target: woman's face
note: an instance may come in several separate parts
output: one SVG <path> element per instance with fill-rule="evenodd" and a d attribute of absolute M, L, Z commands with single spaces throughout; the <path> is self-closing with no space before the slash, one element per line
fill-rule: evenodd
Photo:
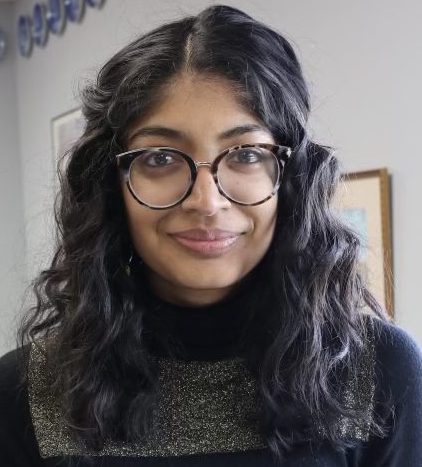
<path fill-rule="evenodd" d="M 259 206 L 241 206 L 231 202 L 220 194 L 208 167 L 199 167 L 198 175 L 190 195 L 182 204 L 166 210 L 153 210 L 141 205 L 133 198 L 125 184 L 121 182 L 130 233 L 134 247 L 147 267 L 150 284 L 156 294 L 170 302 L 190 306 L 199 306 L 214 303 L 226 297 L 236 286 L 262 259 L 272 240 L 276 219 L 277 195 Z M 169 146 L 185 152 L 198 161 L 211 161 L 226 148 L 240 144 L 261 143 L 275 143 L 271 133 L 252 115 L 237 102 L 234 90 L 227 82 L 207 79 L 203 76 L 184 74 L 172 82 L 161 102 L 131 127 L 128 140 L 128 150 L 149 146 Z M 174 235 L 193 229 L 210 230 L 219 229 L 235 235 L 225 243 L 230 245 L 222 250 L 205 253 L 189 247 L 195 240 L 184 240 Z M 256 125 L 252 128 L 221 137 L 223 133 L 245 125 Z M 139 131 L 148 127 L 172 129 L 172 131 L 149 130 L 148 134 Z"/>

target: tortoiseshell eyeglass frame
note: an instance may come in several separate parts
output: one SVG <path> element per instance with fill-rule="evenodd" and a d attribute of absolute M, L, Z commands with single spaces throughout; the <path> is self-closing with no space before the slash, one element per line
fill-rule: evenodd
<path fill-rule="evenodd" d="M 208 166 L 219 191 L 219 193 L 230 201 L 236 204 L 246 206 L 254 206 L 259 205 L 267 201 L 276 194 L 281 184 L 285 166 L 292 154 L 292 149 L 287 146 L 264 143 L 258 144 L 248 144 L 238 145 L 228 148 L 223 151 L 211 162 L 202 162 L 195 160 L 187 154 L 177 149 L 170 147 L 145 147 L 132 150 L 115 155 L 118 168 L 122 171 L 125 182 L 131 194 L 138 203 L 151 209 L 160 210 L 172 208 L 180 204 L 190 195 L 197 176 L 198 168 L 202 166 Z M 152 206 L 147 204 L 138 198 L 130 183 L 130 170 L 132 162 L 140 155 L 146 151 L 152 150 L 163 151 L 170 151 L 179 155 L 188 163 L 191 173 L 191 182 L 189 187 L 185 194 L 175 203 L 162 207 Z M 279 168 L 277 180 L 273 190 L 270 195 L 259 201 L 254 203 L 244 203 L 234 200 L 224 192 L 219 183 L 217 175 L 218 166 L 223 158 L 234 151 L 241 149 L 254 147 L 268 149 L 274 156 L 278 163 Z"/>

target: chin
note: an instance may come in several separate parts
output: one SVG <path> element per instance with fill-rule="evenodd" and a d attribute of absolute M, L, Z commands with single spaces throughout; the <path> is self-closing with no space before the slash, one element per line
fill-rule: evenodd
<path fill-rule="evenodd" d="M 206 277 L 202 278 L 194 277 L 184 277 L 178 279 L 177 284 L 184 288 L 201 290 L 222 289 L 228 288 L 234 286 L 239 280 L 239 278 L 221 277 L 221 275 L 216 277 Z"/>

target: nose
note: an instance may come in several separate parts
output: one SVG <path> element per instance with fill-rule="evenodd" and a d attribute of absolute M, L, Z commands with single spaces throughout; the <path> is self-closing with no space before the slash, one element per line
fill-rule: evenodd
<path fill-rule="evenodd" d="M 198 167 L 196 179 L 190 194 L 182 203 L 182 209 L 189 211 L 196 211 L 201 214 L 207 216 L 215 215 L 220 209 L 227 209 L 231 206 L 231 202 L 220 193 L 214 179 L 209 166 L 202 165 Z"/>

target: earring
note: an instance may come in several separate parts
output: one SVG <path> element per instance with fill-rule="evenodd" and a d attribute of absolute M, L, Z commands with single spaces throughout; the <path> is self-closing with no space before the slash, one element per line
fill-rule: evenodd
<path fill-rule="evenodd" d="M 130 277 L 131 273 L 131 266 L 130 268 L 133 258 L 133 250 L 131 247 L 131 253 L 128 261 L 125 267 L 125 271 L 127 276 Z"/>
<path fill-rule="evenodd" d="M 126 265 L 125 268 L 126 275 L 129 277 L 131 276 L 131 266 L 133 262 L 134 256 L 134 251 L 132 246 L 130 249 L 130 256 Z M 140 257 L 139 256 L 135 254 L 137 263 L 138 266 L 142 266 L 144 264 Z"/>

